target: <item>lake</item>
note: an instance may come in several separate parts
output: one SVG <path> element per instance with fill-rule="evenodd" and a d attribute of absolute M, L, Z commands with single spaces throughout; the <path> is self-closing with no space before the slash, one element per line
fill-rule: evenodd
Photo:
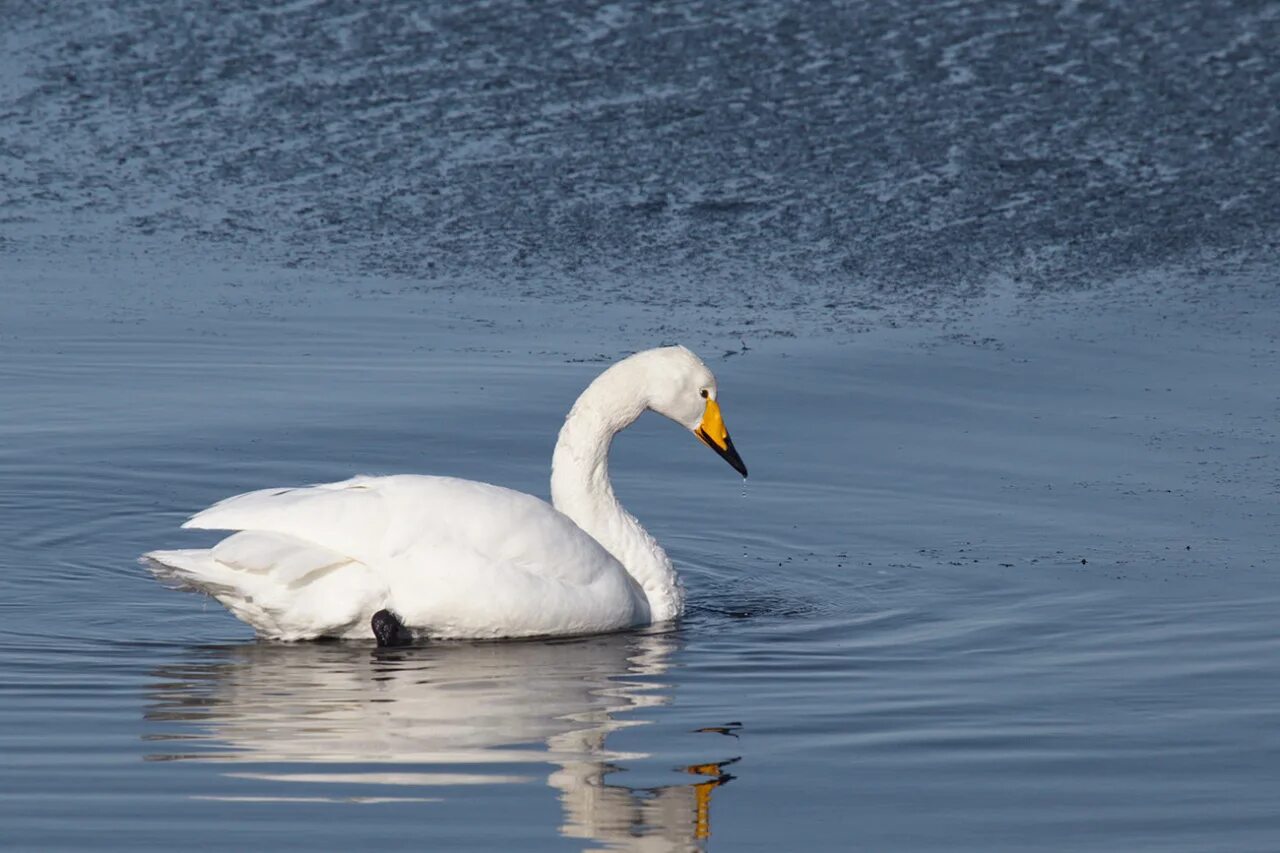
<path fill-rule="evenodd" d="M 914 4 L 566 6 L 297 3 L 282 6 L 71 2 L 6 11 L 0 106 L 0 845 L 13 850 L 199 849 L 734 850 L 1275 850 L 1280 843 L 1280 650 L 1273 617 L 1280 605 L 1280 346 L 1277 14 L 1271 6 Z M 374 473 L 440 472 L 546 494 L 554 435 L 578 392 L 610 362 L 639 348 L 685 342 L 716 372 L 726 421 L 752 475 L 746 482 L 681 430 L 650 414 L 617 439 L 611 468 L 620 499 L 670 551 L 689 593 L 680 623 L 603 637 L 411 646 L 261 642 L 214 601 L 164 588 L 136 560 L 147 549 L 208 545 L 217 534 L 177 529 L 184 517 L 231 493 Z"/>

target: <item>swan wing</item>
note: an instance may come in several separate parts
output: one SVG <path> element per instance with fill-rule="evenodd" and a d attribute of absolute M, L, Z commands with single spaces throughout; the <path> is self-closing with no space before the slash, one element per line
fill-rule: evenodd
<path fill-rule="evenodd" d="M 490 568 L 497 566 L 570 585 L 592 583 L 601 570 L 619 568 L 611 554 L 573 522 L 544 501 L 527 494 L 489 484 L 455 478 L 417 475 L 358 477 L 340 482 L 286 489 L 265 489 L 228 498 L 193 516 L 183 526 L 190 528 L 272 532 L 363 562 L 373 568 L 410 561 L 421 571 L 463 571 L 481 565 Z"/>
<path fill-rule="evenodd" d="M 246 529 L 224 539 L 211 550 L 211 556 L 214 561 L 232 570 L 260 575 L 271 574 L 275 582 L 289 589 L 298 589 L 317 581 L 324 576 L 357 562 L 350 557 L 286 534 Z"/>
<path fill-rule="evenodd" d="M 183 524 L 184 528 L 223 530 L 248 530 L 269 531 L 287 535 L 304 542 L 323 544 L 346 538 L 367 543 L 381 538 L 386 530 L 387 512 L 376 479 L 356 477 L 346 481 L 299 487 L 264 489 L 229 497 L 194 515 Z"/>

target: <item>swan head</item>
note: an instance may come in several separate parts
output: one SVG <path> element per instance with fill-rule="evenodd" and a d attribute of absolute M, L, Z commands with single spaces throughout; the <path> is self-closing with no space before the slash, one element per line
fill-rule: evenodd
<path fill-rule="evenodd" d="M 667 417 L 692 431 L 697 438 L 713 450 L 743 476 L 747 477 L 747 469 L 729 437 L 717 399 L 717 384 L 714 375 L 694 353 L 682 346 L 671 346 L 644 352 L 630 358 L 644 362 L 646 369 L 646 404 L 648 408 Z"/>

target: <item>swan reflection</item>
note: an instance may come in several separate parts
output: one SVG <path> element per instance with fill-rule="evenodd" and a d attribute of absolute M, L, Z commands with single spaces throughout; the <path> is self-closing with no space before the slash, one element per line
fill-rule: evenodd
<path fill-rule="evenodd" d="M 199 760 L 235 763 L 226 776 L 282 784 L 290 801 L 322 799 L 326 785 L 381 786 L 373 797 L 332 797 L 334 803 L 448 799 L 454 786 L 531 783 L 542 779 L 559 794 L 565 837 L 597 840 L 615 849 L 695 850 L 709 834 L 712 791 L 733 779 L 726 769 L 737 757 L 694 755 L 668 783 L 635 788 L 607 778 L 650 757 L 646 754 L 615 751 L 606 742 L 612 732 L 653 722 L 643 711 L 670 703 L 672 687 L 659 681 L 678 642 L 672 634 L 645 633 L 538 642 L 429 645 L 421 648 L 382 650 L 347 644 L 252 644 L 201 650 L 193 661 L 162 667 L 153 674 L 146 717 L 153 725 L 154 760 Z M 730 724 L 704 727 L 691 736 L 702 750 L 732 749 L 732 743 L 712 734 L 736 736 Z M 441 796 L 406 796 L 425 786 Z M 224 799 L 263 800 L 271 797 L 245 796 Z M 259 771 L 248 764 L 273 765 Z"/>

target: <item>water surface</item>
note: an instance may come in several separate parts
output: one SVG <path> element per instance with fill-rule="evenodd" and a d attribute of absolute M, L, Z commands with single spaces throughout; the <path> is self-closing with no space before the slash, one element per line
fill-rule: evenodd
<path fill-rule="evenodd" d="M 0 843 L 11 849 L 546 849 L 1275 850 L 1280 836 L 1280 656 L 1273 621 L 1280 599 L 1276 215 L 1277 16 L 1268 4 L 864 5 L 795 9 L 784 4 L 526 8 L 500 2 L 426 12 L 408 4 L 189 5 L 71 3 L 7 8 L 0 91 Z M 369 645 L 260 643 L 216 603 L 164 589 L 135 560 L 144 551 L 213 541 L 177 527 L 187 514 L 246 489 L 403 471 L 457 474 L 545 494 L 553 437 L 574 396 L 609 361 L 635 349 L 680 341 L 703 354 L 719 377 L 726 420 L 753 475 L 747 484 L 682 430 L 650 415 L 617 440 L 612 468 L 620 497 L 667 547 L 686 579 L 690 609 L 680 624 L 604 637 L 376 650 Z"/>

